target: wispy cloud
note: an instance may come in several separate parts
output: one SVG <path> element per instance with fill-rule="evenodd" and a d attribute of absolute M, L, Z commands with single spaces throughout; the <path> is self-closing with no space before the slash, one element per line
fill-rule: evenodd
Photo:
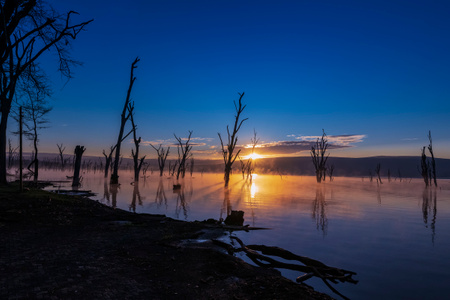
<path fill-rule="evenodd" d="M 317 140 L 321 136 L 296 136 L 294 141 L 280 141 L 264 143 L 257 145 L 257 150 L 258 154 L 267 155 L 289 155 L 298 154 L 306 151 L 310 151 L 312 146 L 314 146 Z M 362 142 L 366 135 L 336 135 L 332 136 L 327 136 L 328 141 L 329 145 L 328 149 L 339 149 L 353 147 L 353 144 Z M 247 152 L 251 151 L 247 148 L 242 149 L 242 155 L 246 155 L 246 151 Z"/>
<path fill-rule="evenodd" d="M 327 136 L 328 143 L 331 145 L 336 146 L 342 146 L 346 147 L 351 145 L 352 144 L 358 143 L 364 141 L 362 140 L 368 136 L 364 135 L 335 135 L 331 136 Z M 300 136 L 295 138 L 298 140 L 311 142 L 315 142 L 318 141 L 316 140 L 321 138 L 321 136 Z"/>

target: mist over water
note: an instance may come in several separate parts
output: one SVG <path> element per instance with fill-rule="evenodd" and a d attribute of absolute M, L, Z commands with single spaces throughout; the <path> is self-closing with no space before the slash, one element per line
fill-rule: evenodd
<path fill-rule="evenodd" d="M 224 188 L 222 174 L 196 173 L 179 181 L 182 189 L 174 190 L 175 179 L 153 175 L 133 186 L 133 172 L 121 171 L 119 180 L 122 184 L 118 187 L 111 187 L 101 173 L 85 172 L 80 190 L 90 190 L 98 195 L 93 198 L 107 205 L 138 213 L 164 214 L 169 217 L 187 221 L 225 218 L 231 210 L 244 210 L 245 224 L 272 229 L 234 233 L 247 244 L 262 244 L 281 247 L 294 253 L 319 260 L 328 265 L 357 272 L 358 284 L 341 283 L 335 286 L 344 295 L 353 299 L 441 299 L 450 293 L 450 272 L 450 191 L 450 180 L 440 180 L 438 188 L 426 188 L 420 179 L 392 180 L 383 179 L 383 185 L 369 179 L 336 177 L 334 181 L 316 184 L 314 177 L 302 176 L 257 175 L 251 180 L 243 180 L 241 175 L 232 175 L 229 188 Z M 321 291 L 337 297 L 319 279 L 309 279 L 306 283 Z M 63 180 L 67 174 L 46 171 L 42 173 L 42 179 Z M 291 271 L 283 271 L 284 275 L 293 280 L 301 274 Z M 71 182 L 58 184 L 62 190 L 70 187 Z"/>

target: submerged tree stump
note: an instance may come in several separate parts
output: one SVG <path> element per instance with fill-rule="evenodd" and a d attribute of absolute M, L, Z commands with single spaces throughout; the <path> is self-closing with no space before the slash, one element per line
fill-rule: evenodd
<path fill-rule="evenodd" d="M 75 156 L 75 160 L 74 173 L 72 186 L 76 186 L 76 187 L 80 185 L 80 175 L 81 162 L 82 156 L 85 150 L 86 150 L 84 146 L 81 146 L 77 145 L 74 152 Z"/>

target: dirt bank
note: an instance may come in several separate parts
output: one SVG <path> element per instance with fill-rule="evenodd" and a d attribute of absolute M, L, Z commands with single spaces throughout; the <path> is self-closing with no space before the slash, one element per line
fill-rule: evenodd
<path fill-rule="evenodd" d="M 18 193 L 14 187 L 0 188 L 0 285 L 0 299 L 330 299 L 327 295 L 321 294 L 281 277 L 277 271 L 254 267 L 237 258 L 221 252 L 210 244 L 186 244 L 179 241 L 201 237 L 206 228 L 201 223 L 183 222 L 156 215 L 135 214 L 111 208 L 92 200 L 80 197 L 58 195 L 36 190 Z"/>

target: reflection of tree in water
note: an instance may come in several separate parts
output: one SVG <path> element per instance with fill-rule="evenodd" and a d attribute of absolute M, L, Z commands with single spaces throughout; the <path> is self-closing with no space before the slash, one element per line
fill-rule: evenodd
<path fill-rule="evenodd" d="M 230 189 L 227 185 L 225 188 L 224 186 L 224 200 L 223 205 L 220 212 L 220 216 L 219 220 L 224 220 L 227 216 L 231 214 L 232 206 L 231 207 L 230 196 Z M 225 213 L 225 217 L 224 215 Z"/>
<path fill-rule="evenodd" d="M 156 193 L 155 202 L 159 208 L 164 202 L 167 210 L 167 199 L 165 193 L 163 182 L 163 179 L 160 179 L 157 189 Z"/>
<path fill-rule="evenodd" d="M 130 211 L 136 212 L 136 200 L 138 200 L 138 203 L 141 207 L 142 205 L 142 198 L 139 191 L 139 182 L 134 182 L 134 187 L 133 192 L 132 199 L 131 203 L 129 207 Z"/>
<path fill-rule="evenodd" d="M 316 197 L 314 201 L 313 202 L 312 217 L 316 220 L 316 228 L 322 230 L 324 237 L 327 233 L 328 221 L 326 214 L 326 208 L 325 193 L 323 189 L 323 187 L 318 185 L 316 189 Z"/>
<path fill-rule="evenodd" d="M 427 228 L 428 228 L 429 220 L 429 214 L 431 214 L 431 219 L 430 226 L 432 233 L 432 242 L 434 245 L 435 233 L 435 229 L 437 210 L 437 200 L 436 189 L 431 187 L 426 187 L 423 192 L 422 213 L 423 211 L 423 220 Z"/>
<path fill-rule="evenodd" d="M 187 213 L 188 209 L 185 195 L 184 190 L 184 185 L 182 185 L 182 186 L 178 188 L 174 188 L 173 191 L 174 194 L 177 194 L 176 206 L 175 211 L 176 218 L 179 218 L 179 214 L 182 209 L 183 213 L 183 214 L 186 220 L 188 215 Z"/>
<path fill-rule="evenodd" d="M 117 207 L 117 196 L 119 188 L 119 184 L 110 184 L 109 188 L 110 186 L 109 193 L 110 191 L 112 201 L 111 204 L 112 207 L 115 208 Z"/>
<path fill-rule="evenodd" d="M 109 185 L 106 179 L 104 182 L 104 192 L 103 199 L 101 200 L 105 200 L 108 206 L 109 204 L 110 206 L 110 198 Z"/>
<path fill-rule="evenodd" d="M 377 199 L 379 204 L 381 204 L 382 199 L 381 198 L 381 189 L 379 184 L 377 184 Z"/>

